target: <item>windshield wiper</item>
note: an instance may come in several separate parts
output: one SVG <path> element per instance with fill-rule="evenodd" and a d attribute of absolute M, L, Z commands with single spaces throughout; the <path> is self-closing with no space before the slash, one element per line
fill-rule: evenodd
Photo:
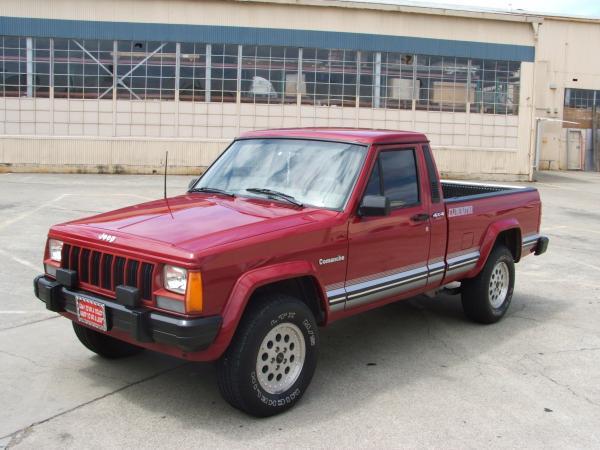
<path fill-rule="evenodd" d="M 263 194 L 282 199 L 294 205 L 300 207 L 305 206 L 299 201 L 292 196 L 278 191 L 264 188 L 247 188 L 246 191 L 253 193 Z"/>
<path fill-rule="evenodd" d="M 220 194 L 231 197 L 235 197 L 235 194 L 232 193 L 218 188 L 206 187 L 200 187 L 198 188 L 194 188 L 189 190 L 188 192 L 198 192 L 215 193 Z"/>

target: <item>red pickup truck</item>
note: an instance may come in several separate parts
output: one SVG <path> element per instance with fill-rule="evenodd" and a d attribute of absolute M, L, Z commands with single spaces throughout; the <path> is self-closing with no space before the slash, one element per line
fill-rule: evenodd
<path fill-rule="evenodd" d="M 72 320 L 76 336 L 87 348 L 106 358 L 118 358 L 149 349 L 192 361 L 217 361 L 218 384 L 223 397 L 235 407 L 257 416 L 269 416 L 287 410 L 305 393 L 316 367 L 319 342 L 319 326 L 422 293 L 435 293 L 451 285 L 451 293 L 460 293 L 466 317 L 481 323 L 497 322 L 506 312 L 513 294 L 516 262 L 528 254 L 544 254 L 549 239 L 540 236 L 541 202 L 536 188 L 440 181 L 427 138 L 421 133 L 349 129 L 286 129 L 247 133 L 235 140 L 200 178 L 192 181 L 186 194 L 137 205 L 51 227 L 44 256 L 45 273 L 34 280 L 35 295 L 50 309 Z"/>

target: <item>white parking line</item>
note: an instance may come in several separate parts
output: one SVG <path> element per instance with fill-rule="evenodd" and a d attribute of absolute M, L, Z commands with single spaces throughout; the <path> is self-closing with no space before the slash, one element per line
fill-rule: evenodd
<path fill-rule="evenodd" d="M 0 315 L 9 315 L 30 314 L 39 314 L 56 315 L 56 313 L 51 311 L 45 310 L 33 310 L 29 311 L 23 310 L 17 310 L 11 311 L 7 310 L 5 311 L 0 311 Z"/>
<path fill-rule="evenodd" d="M 587 263 L 584 262 L 577 259 L 566 256 L 563 255 L 562 258 L 572 261 L 574 263 L 590 268 L 595 270 L 600 271 L 600 267 L 598 266 Z"/>
<path fill-rule="evenodd" d="M 26 218 L 49 206 L 50 205 L 59 201 L 68 196 L 76 196 L 80 197 L 93 196 L 102 196 L 106 198 L 107 194 L 84 194 L 66 193 L 62 194 L 54 199 L 47 202 L 24 213 L 12 218 L 6 220 L 0 223 L 0 229 L 4 228 L 10 225 Z M 141 199 L 146 201 L 154 199 L 152 198 L 143 196 L 135 194 L 109 194 L 109 196 L 117 196 L 132 197 Z"/>
<path fill-rule="evenodd" d="M 40 265 L 36 265 L 28 261 L 18 257 L 2 249 L 0 249 L 0 255 L 1 255 L 10 259 L 22 265 L 31 269 L 37 273 L 38 273 L 43 270 L 41 264 Z"/>
<path fill-rule="evenodd" d="M 12 224 L 30 216 L 45 208 L 49 205 L 57 202 L 63 199 L 67 194 L 62 194 L 54 199 L 47 202 L 15 217 L 6 220 L 0 223 L 0 229 L 4 228 Z"/>

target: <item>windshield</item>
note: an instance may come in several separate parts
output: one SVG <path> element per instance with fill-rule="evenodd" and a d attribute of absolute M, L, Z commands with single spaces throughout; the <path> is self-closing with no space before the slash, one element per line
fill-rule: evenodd
<path fill-rule="evenodd" d="M 303 204 L 330 209 L 343 209 L 364 160 L 367 150 L 366 146 L 344 143 L 291 139 L 251 139 L 234 142 L 229 148 L 205 174 L 194 187 L 219 189 L 236 195 L 251 196 L 259 196 L 256 191 L 266 189 L 284 194 Z"/>

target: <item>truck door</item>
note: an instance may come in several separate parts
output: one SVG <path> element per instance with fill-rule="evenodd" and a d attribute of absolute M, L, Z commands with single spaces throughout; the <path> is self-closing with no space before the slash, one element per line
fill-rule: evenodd
<path fill-rule="evenodd" d="M 391 201 L 391 212 L 388 216 L 374 217 L 365 217 L 353 216 L 349 225 L 349 254 L 345 286 L 346 294 L 346 309 L 367 305 L 389 297 L 400 297 L 426 285 L 428 272 L 427 263 L 429 252 L 429 202 L 422 198 L 422 189 L 419 177 L 421 161 L 415 145 L 405 146 L 380 146 L 364 195 L 386 195 Z"/>
<path fill-rule="evenodd" d="M 429 275 L 428 280 L 428 288 L 433 289 L 439 286 L 443 279 L 446 265 L 445 263 L 447 239 L 448 235 L 447 219 L 445 216 L 445 205 L 442 199 L 442 188 L 439 179 L 438 172 L 429 144 L 422 144 L 421 147 L 427 175 L 427 182 L 422 182 L 424 195 L 426 197 L 425 202 L 429 201 L 430 205 L 429 209 L 430 219 L 430 244 L 428 262 Z"/>

